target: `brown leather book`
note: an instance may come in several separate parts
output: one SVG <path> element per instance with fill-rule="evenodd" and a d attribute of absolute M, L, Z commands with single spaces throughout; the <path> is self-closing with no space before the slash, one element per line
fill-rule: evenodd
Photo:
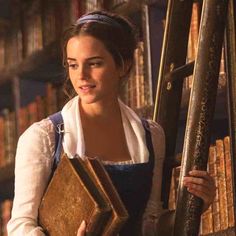
<path fill-rule="evenodd" d="M 104 236 L 112 236 L 117 235 L 117 234 L 120 230 L 128 218 L 128 213 L 123 204 L 115 188 L 112 183 L 112 182 L 103 165 L 98 158 L 87 158 L 84 162 L 80 159 L 84 164 L 84 165 L 93 180 L 98 183 L 99 187 L 101 188 L 105 198 L 106 198 L 110 205 L 112 209 L 112 210 L 111 214 L 106 223 L 104 226 L 102 234 Z"/>
<path fill-rule="evenodd" d="M 84 161 L 80 158 L 69 159 L 66 155 L 63 155 L 59 164 L 50 182 L 41 202 L 39 210 L 39 223 L 43 228 L 48 236 L 62 236 L 66 235 L 75 236 L 77 235 L 77 231 L 82 221 L 85 220 L 87 224 L 87 235 L 116 235 L 124 222 L 123 218 L 116 220 L 117 219 L 116 215 L 120 215 L 118 208 L 113 206 L 118 203 L 113 204 L 109 197 L 107 197 L 113 194 L 104 193 L 105 188 L 100 184 L 109 181 L 111 188 L 112 183 L 108 175 L 102 165 L 97 159 L 93 159 L 91 162 L 87 160 Z M 116 196 L 115 201 L 120 198 L 113 186 L 112 193 Z M 107 228 L 111 228 L 114 234 L 105 233 Z M 120 205 L 124 208 L 123 204 L 120 199 L 118 205 Z M 99 180 L 105 176 L 105 180 Z M 95 174 L 99 171 L 99 175 Z M 91 165 L 92 162 L 96 164 Z"/>

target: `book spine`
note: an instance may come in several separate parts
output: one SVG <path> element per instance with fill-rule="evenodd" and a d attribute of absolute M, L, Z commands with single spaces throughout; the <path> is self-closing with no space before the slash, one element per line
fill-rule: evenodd
<path fill-rule="evenodd" d="M 87 232 L 86 232 L 89 236 L 89 234 L 94 235 L 100 235 L 101 231 L 102 231 L 106 221 L 110 214 L 110 212 L 109 211 L 104 213 L 103 214 L 101 217 L 101 210 L 98 206 L 94 211 L 92 215 L 91 214 L 90 222 L 93 224 L 88 224 L 86 228 Z"/>
<path fill-rule="evenodd" d="M 201 219 L 201 235 L 205 235 L 209 234 L 213 232 L 213 227 L 212 222 L 213 224 L 212 211 L 212 206 L 211 206 L 207 209 L 208 210 L 203 213 L 205 214 L 202 214 Z"/>
<path fill-rule="evenodd" d="M 216 191 L 216 195 L 212 205 L 212 210 L 213 226 L 214 232 L 216 232 L 220 230 L 220 214 L 219 197 L 219 185 L 217 173 L 217 159 L 216 148 L 214 145 L 210 150 L 211 156 L 210 171 L 211 176 L 215 179 Z"/>
<path fill-rule="evenodd" d="M 111 207 L 112 211 L 110 216 L 104 227 L 103 233 L 102 234 L 103 236 L 116 235 L 120 230 L 127 219 L 128 218 L 128 214 L 112 182 L 103 165 L 99 160 L 100 159 L 86 159 L 84 163 L 85 163 L 85 167 L 91 174 L 91 178 L 95 180 L 101 188 L 103 193 L 104 197 Z"/>
<path fill-rule="evenodd" d="M 225 168 L 225 162 L 224 149 L 223 140 L 216 140 L 217 160 L 217 173 L 219 185 L 219 197 L 220 217 L 220 229 L 223 230 L 228 228 L 228 219 L 227 204 L 226 187 Z"/>
<path fill-rule="evenodd" d="M 213 233 L 214 229 L 213 228 L 213 212 L 212 214 L 213 209 L 212 204 L 207 211 L 202 215 L 202 233 L 203 235 L 211 233 Z M 214 179 L 215 181 L 216 176 L 214 170 L 214 160 L 216 152 L 215 151 L 215 146 L 210 146 L 209 149 L 208 167 L 208 171 L 209 173 Z"/>
<path fill-rule="evenodd" d="M 228 136 L 224 138 L 225 157 L 226 171 L 226 189 L 227 201 L 228 217 L 228 221 L 229 227 L 233 227 L 235 225 L 234 212 L 234 202 L 233 192 L 232 173 L 231 159 L 230 152 L 230 139 Z"/>
<path fill-rule="evenodd" d="M 109 221 L 106 223 L 109 227 L 106 228 L 103 232 L 103 236 L 108 236 L 115 235 L 115 233 L 120 232 L 120 231 L 122 228 L 127 219 L 126 217 L 122 218 L 120 216 L 119 220 L 118 218 L 114 218 Z"/>

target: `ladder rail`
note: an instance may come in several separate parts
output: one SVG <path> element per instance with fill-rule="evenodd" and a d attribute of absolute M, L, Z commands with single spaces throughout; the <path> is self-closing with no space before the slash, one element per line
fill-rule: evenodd
<path fill-rule="evenodd" d="M 153 120 L 157 121 L 164 129 L 166 141 L 166 154 L 163 167 L 163 172 L 165 176 L 162 180 L 162 194 L 161 199 L 162 199 L 164 208 L 168 208 L 169 190 L 170 188 L 171 172 L 174 162 L 176 141 L 177 137 L 177 127 L 179 117 L 183 83 L 183 78 L 174 79 L 174 81 L 170 82 L 166 80 L 165 75 L 177 68 L 184 65 L 186 62 L 188 38 L 189 34 L 192 11 L 193 0 L 182 1 L 176 0 L 169 0 L 167 10 L 166 23 L 163 42 L 157 87 Z"/>

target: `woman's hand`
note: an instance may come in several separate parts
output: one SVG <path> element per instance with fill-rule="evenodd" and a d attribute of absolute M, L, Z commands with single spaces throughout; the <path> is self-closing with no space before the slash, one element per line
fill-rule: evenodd
<path fill-rule="evenodd" d="M 216 188 L 214 180 L 209 174 L 207 171 L 195 170 L 193 170 L 189 172 L 189 176 L 184 177 L 184 186 L 188 188 L 187 189 L 189 192 L 202 199 L 204 203 L 203 206 L 203 212 L 207 210 L 209 206 L 213 203 L 216 193 Z"/>
<path fill-rule="evenodd" d="M 86 225 L 85 221 L 82 221 L 82 222 L 78 230 L 77 235 L 78 236 L 85 236 L 86 229 Z"/>

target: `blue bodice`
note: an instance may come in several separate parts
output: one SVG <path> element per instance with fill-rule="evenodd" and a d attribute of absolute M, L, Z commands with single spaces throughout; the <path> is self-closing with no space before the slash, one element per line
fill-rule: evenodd
<path fill-rule="evenodd" d="M 145 129 L 146 131 L 146 140 L 149 151 L 149 162 L 145 163 L 117 165 L 114 164 L 110 165 L 104 165 L 115 186 L 129 214 L 129 218 L 127 222 L 122 230 L 119 235 L 122 236 L 134 236 L 141 235 L 141 222 L 142 216 L 146 206 L 150 194 L 152 183 L 153 170 L 154 164 L 154 154 L 152 145 L 150 132 L 149 129 Z"/>

